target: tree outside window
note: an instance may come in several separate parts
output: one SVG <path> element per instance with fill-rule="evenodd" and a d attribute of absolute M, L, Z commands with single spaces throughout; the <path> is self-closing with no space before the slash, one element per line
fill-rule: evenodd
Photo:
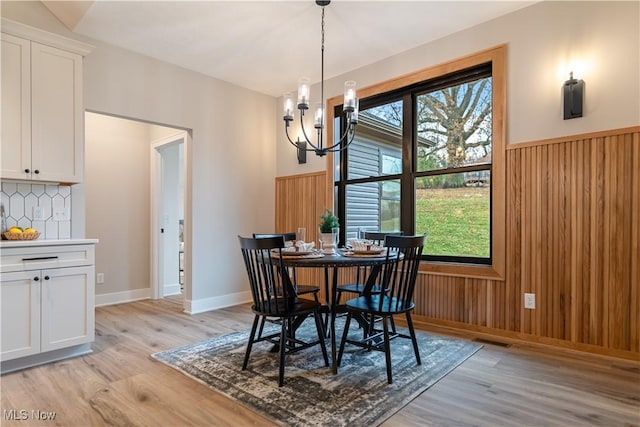
<path fill-rule="evenodd" d="M 353 237 L 359 227 L 385 231 L 402 231 L 406 234 L 427 234 L 425 258 L 433 260 L 487 264 L 491 263 L 491 195 L 493 94 L 491 62 L 361 100 L 360 121 L 353 144 L 336 160 L 345 164 L 339 169 L 342 173 L 337 181 L 338 201 L 344 203 L 347 238 Z"/>

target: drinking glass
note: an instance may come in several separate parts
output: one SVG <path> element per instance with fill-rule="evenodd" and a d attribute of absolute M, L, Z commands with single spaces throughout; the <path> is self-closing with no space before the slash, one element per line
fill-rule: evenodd
<path fill-rule="evenodd" d="M 332 230 L 332 243 L 334 246 L 334 248 L 337 248 L 338 246 L 339 237 L 340 229 L 339 227 L 333 227 Z"/>
<path fill-rule="evenodd" d="M 306 228 L 302 227 L 300 227 L 297 229 L 296 236 L 296 240 L 306 242 Z"/>
<path fill-rule="evenodd" d="M 364 227 L 359 227 L 358 230 L 358 234 L 357 239 L 360 240 L 364 240 L 365 238 L 365 233 L 366 231 Z"/>

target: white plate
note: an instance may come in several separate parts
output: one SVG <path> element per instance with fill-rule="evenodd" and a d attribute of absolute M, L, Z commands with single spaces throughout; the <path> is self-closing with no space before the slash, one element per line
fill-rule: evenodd
<path fill-rule="evenodd" d="M 282 251 L 282 256 L 292 256 L 290 257 L 298 256 L 302 256 L 314 254 L 317 251 L 313 250 L 309 250 L 311 251 Z"/>
<path fill-rule="evenodd" d="M 379 248 L 381 249 L 364 250 L 354 250 L 356 249 L 349 251 L 355 254 L 361 254 L 370 255 L 379 254 L 383 253 L 385 249 L 383 248 Z"/>
<path fill-rule="evenodd" d="M 343 256 L 348 257 L 356 257 L 371 258 L 375 258 L 384 257 L 387 255 L 379 251 L 378 253 L 369 251 L 370 252 L 347 252 L 343 253 Z"/>

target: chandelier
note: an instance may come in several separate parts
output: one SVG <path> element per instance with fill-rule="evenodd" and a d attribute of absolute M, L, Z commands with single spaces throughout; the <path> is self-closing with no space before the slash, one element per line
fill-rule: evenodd
<path fill-rule="evenodd" d="M 303 140 L 298 137 L 296 141 L 292 140 L 289 134 L 289 127 L 294 118 L 294 102 L 292 93 L 284 93 L 284 113 L 285 131 L 288 141 L 298 149 L 315 152 L 317 156 L 323 157 L 329 152 L 343 151 L 353 140 L 355 133 L 355 128 L 358 121 L 358 110 L 359 104 L 356 95 L 356 81 L 346 81 L 344 85 L 344 94 L 343 111 L 346 115 L 346 129 L 337 142 L 324 144 L 323 139 L 323 133 L 325 120 L 324 103 L 324 40 L 325 32 L 324 28 L 325 6 L 330 5 L 330 0 L 316 0 L 316 4 L 322 7 L 321 30 L 321 101 L 317 103 L 314 118 L 314 127 L 317 134 L 315 144 L 311 141 L 304 126 L 304 112 L 309 109 L 310 79 L 305 77 L 299 79 L 299 83 L 297 95 L 297 108 L 300 114 L 300 124 Z"/>

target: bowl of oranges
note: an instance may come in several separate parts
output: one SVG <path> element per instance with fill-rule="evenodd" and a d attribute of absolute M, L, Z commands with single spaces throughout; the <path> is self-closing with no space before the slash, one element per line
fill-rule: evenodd
<path fill-rule="evenodd" d="M 3 233 L 4 237 L 8 240 L 37 240 L 40 236 L 42 234 L 33 228 L 27 228 L 23 229 L 23 228 L 17 226 L 13 226 Z"/>

